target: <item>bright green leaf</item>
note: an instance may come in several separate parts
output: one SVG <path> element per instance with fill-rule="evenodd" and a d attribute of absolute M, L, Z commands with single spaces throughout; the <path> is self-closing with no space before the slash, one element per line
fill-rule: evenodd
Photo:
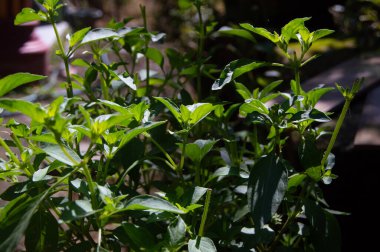
<path fill-rule="evenodd" d="M 43 148 L 43 151 L 50 156 L 63 163 L 72 166 L 78 165 L 81 161 L 81 159 L 73 150 L 66 146 L 59 147 L 61 146 L 57 145 L 50 145 Z"/>
<path fill-rule="evenodd" d="M 37 13 L 34 9 L 30 8 L 23 8 L 21 12 L 17 14 L 16 19 L 15 17 L 14 23 L 15 25 L 19 25 L 30 22 L 35 21 L 46 21 L 47 19 L 45 15 L 40 12 Z"/>
<path fill-rule="evenodd" d="M 146 51 L 145 54 L 145 56 L 157 64 L 158 66 L 163 67 L 164 59 L 164 58 L 162 54 L 158 49 L 149 47 Z"/>
<path fill-rule="evenodd" d="M 296 34 L 298 33 L 301 28 L 304 28 L 304 22 L 310 19 L 309 17 L 305 18 L 298 18 L 294 19 L 284 26 L 281 31 L 281 35 L 285 41 L 286 45 L 292 38 L 296 38 Z"/>
<path fill-rule="evenodd" d="M 241 27 L 252 32 L 257 34 L 261 36 L 266 38 L 274 43 L 277 43 L 279 40 L 279 36 L 275 33 L 273 34 L 264 28 L 259 28 L 253 27 L 251 24 L 245 23 L 239 25 L 241 26 Z"/>
<path fill-rule="evenodd" d="M 78 31 L 77 31 L 70 36 L 69 39 L 69 45 L 71 49 L 73 47 L 82 41 L 86 34 L 90 31 L 91 27 L 87 27 L 82 29 Z"/>
<path fill-rule="evenodd" d="M 160 97 L 153 97 L 157 100 L 164 104 L 174 116 L 180 124 L 181 122 L 182 124 L 182 118 L 180 112 L 180 110 L 176 104 L 168 98 Z"/>
<path fill-rule="evenodd" d="M 45 118 L 47 117 L 46 112 L 40 105 L 36 103 L 32 103 L 24 100 L 10 99 L 9 99 L 4 98 L 0 99 L 0 108 L 3 108 L 11 112 L 19 112 L 29 117 L 33 120 L 39 123 L 43 123 Z"/>
<path fill-rule="evenodd" d="M 17 73 L 15 74 L 9 75 L 1 79 L 0 80 L 0 97 L 4 96 L 6 94 L 16 88 L 22 85 L 40 80 L 47 78 L 45 77 L 47 76 L 38 75 L 27 73 Z"/>
<path fill-rule="evenodd" d="M 254 37 L 248 31 L 241 29 L 237 29 L 226 26 L 222 26 L 218 31 L 219 34 L 226 36 L 234 36 L 243 38 L 255 43 L 256 43 L 256 41 Z"/>

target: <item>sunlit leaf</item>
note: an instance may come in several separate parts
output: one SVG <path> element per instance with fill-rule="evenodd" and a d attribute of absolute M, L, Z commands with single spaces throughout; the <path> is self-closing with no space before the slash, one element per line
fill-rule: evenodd
<path fill-rule="evenodd" d="M 16 88 L 22 85 L 33 82 L 41 80 L 46 78 L 46 76 L 38 75 L 27 73 L 17 73 L 15 74 L 9 75 L 1 79 L 0 80 L 0 97 L 4 96 L 6 94 Z"/>

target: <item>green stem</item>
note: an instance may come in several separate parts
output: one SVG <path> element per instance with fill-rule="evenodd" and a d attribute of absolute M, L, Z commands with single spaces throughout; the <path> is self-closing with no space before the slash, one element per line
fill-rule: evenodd
<path fill-rule="evenodd" d="M 331 138 L 329 142 L 328 146 L 325 152 L 321 162 L 323 172 L 325 169 L 325 164 L 332 149 L 335 143 L 340 130 L 344 120 L 349 108 L 352 98 L 346 98 L 342 111 L 339 117 L 336 125 Z"/>
<path fill-rule="evenodd" d="M 185 133 L 185 135 L 183 139 L 182 150 L 180 162 L 178 169 L 178 173 L 179 173 L 181 179 L 182 179 L 183 171 L 185 156 L 185 151 L 188 139 L 188 133 Z"/>
<path fill-rule="evenodd" d="M 104 170 L 102 182 L 105 183 L 106 181 L 108 172 L 111 159 L 112 158 L 108 158 L 106 157 L 107 159 L 105 164 L 105 168 Z"/>
<path fill-rule="evenodd" d="M 199 20 L 199 37 L 198 44 L 197 61 L 198 65 L 197 70 L 197 88 L 198 100 L 200 100 L 202 96 L 201 82 L 202 58 L 202 54 L 204 50 L 205 36 L 205 29 L 202 14 L 201 9 L 201 5 L 196 5 L 197 9 L 198 16 Z"/>
<path fill-rule="evenodd" d="M 152 142 L 164 155 L 167 159 L 171 165 L 170 167 L 174 169 L 175 171 L 177 168 L 177 166 L 173 159 L 170 156 L 162 146 L 148 133 L 146 131 L 143 135 L 149 138 Z"/>
<path fill-rule="evenodd" d="M 206 193 L 206 197 L 204 209 L 202 216 L 200 228 L 199 229 L 198 236 L 202 237 L 204 234 L 204 229 L 207 218 L 207 216 L 209 208 L 211 197 L 212 190 L 210 189 L 208 189 Z"/>
<path fill-rule="evenodd" d="M 300 73 L 298 65 L 295 69 L 295 74 L 296 90 L 296 95 L 301 95 L 301 92 L 302 88 L 301 90 L 300 77 Z"/>
<path fill-rule="evenodd" d="M 54 13 L 49 13 L 49 19 L 51 24 L 52 24 L 57 41 L 61 53 L 60 57 L 61 57 L 64 63 L 66 75 L 66 89 L 68 99 L 73 97 L 73 91 L 72 82 L 70 74 L 69 63 L 69 59 L 65 52 L 62 41 L 59 35 L 53 16 L 54 16 Z"/>
<path fill-rule="evenodd" d="M 150 90 L 150 69 L 149 58 L 145 55 L 146 73 L 146 95 L 149 96 L 151 91 Z M 142 15 L 143 19 L 143 23 L 144 27 L 146 33 L 148 33 L 147 20 L 146 14 L 146 10 L 145 6 L 141 5 L 140 4 L 140 8 Z M 149 38 L 148 34 L 145 38 L 145 52 L 147 52 L 149 45 Z"/>
<path fill-rule="evenodd" d="M 9 155 L 11 160 L 19 166 L 21 165 L 21 163 L 17 157 L 10 148 L 7 144 L 3 139 L 3 138 L 0 137 L 0 144 Z"/>

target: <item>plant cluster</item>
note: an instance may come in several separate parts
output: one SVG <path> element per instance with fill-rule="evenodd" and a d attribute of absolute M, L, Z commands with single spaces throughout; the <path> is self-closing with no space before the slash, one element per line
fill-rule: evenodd
<path fill-rule="evenodd" d="M 185 83 L 193 83 L 200 90 L 200 76 L 215 77 L 215 70 L 209 65 L 203 53 L 205 38 L 209 32 L 202 20 L 202 0 L 180 1 L 193 6 L 199 12 L 198 51 L 186 54 L 170 48 L 161 53 L 153 44 L 162 40 L 165 34 L 149 31 L 146 22 L 145 8 L 141 7 L 145 26 L 132 28 L 125 22 L 111 22 L 107 28 L 83 29 L 67 36 L 67 47 L 56 32 L 59 47 L 56 53 L 64 63 L 67 75 L 65 85 L 67 97 L 59 97 L 47 105 L 9 98 L 0 98 L 0 107 L 8 111 L 22 113 L 31 119 L 29 124 L 10 119 L 2 124 L 9 130 L 9 139 L 0 138 L 0 143 L 8 157 L 0 162 L 0 179 L 8 181 L 11 185 L 0 197 L 8 203 L 0 209 L 0 251 L 13 251 L 24 235 L 26 251 L 120 251 L 124 246 L 130 251 L 316 251 L 340 251 L 339 226 L 323 197 L 319 184 L 328 184 L 336 177 L 332 172 L 334 158 L 331 151 L 351 101 L 362 83 L 357 81 L 351 89 L 337 88 L 347 99 L 327 149 L 320 149 L 317 140 L 327 132 L 317 125 L 330 120 L 329 114 L 315 108 L 319 98 L 334 88 L 317 87 L 309 91 L 303 91 L 300 80 L 300 69 L 312 59 L 304 60 L 304 56 L 315 41 L 333 32 L 325 29 L 309 32 L 304 23 L 310 18 L 297 18 L 285 25 L 279 33 L 245 24 L 223 33 L 252 39 L 253 35 L 262 36 L 277 45 L 289 61 L 285 64 L 239 59 L 231 62 L 221 72 L 212 85 L 212 90 L 219 90 L 228 85 L 233 85 L 242 100 L 238 103 L 218 100 L 217 95 L 195 102 L 184 88 Z M 284 81 L 278 80 L 262 88 L 252 89 L 250 83 L 238 83 L 238 77 L 256 68 L 285 68 L 294 73 L 290 93 L 275 91 Z M 16 25 L 35 20 L 48 21 L 56 31 L 55 18 L 62 5 L 57 0 L 40 0 L 41 11 L 25 8 L 15 18 Z M 19 73 L 0 79 L 0 97 L 21 85 L 46 78 L 28 73 Z M 289 155 L 287 151 L 291 133 L 298 136 L 297 150 Z M 298 41 L 302 53 L 298 55 L 288 50 L 289 41 Z M 83 75 L 70 74 L 71 65 L 84 68 Z M 77 57 L 77 52 L 85 48 L 88 59 Z"/>

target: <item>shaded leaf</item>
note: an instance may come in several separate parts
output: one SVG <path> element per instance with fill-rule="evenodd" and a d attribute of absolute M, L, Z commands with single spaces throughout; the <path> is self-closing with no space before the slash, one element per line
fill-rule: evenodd
<path fill-rule="evenodd" d="M 287 171 L 283 161 L 272 153 L 258 160 L 253 167 L 248 182 L 248 190 L 247 194 L 248 200 L 248 206 L 253 218 L 256 227 L 262 227 L 269 221 L 276 212 L 282 201 L 287 188 Z"/>
<path fill-rule="evenodd" d="M 184 212 L 164 199 L 149 195 L 141 195 L 133 198 L 126 203 L 123 209 L 124 210 L 153 210 L 169 212 L 179 214 L 184 214 Z"/>
<path fill-rule="evenodd" d="M 341 251 L 341 234 L 338 222 L 332 214 L 326 211 L 318 205 L 313 202 L 309 200 L 304 200 L 305 208 L 305 214 L 309 221 L 311 225 L 311 239 L 316 251 L 333 252 L 337 252 Z"/>
<path fill-rule="evenodd" d="M 192 161 L 196 163 L 200 163 L 204 157 L 212 148 L 217 141 L 209 140 L 210 139 L 205 140 L 201 139 L 199 139 L 194 142 L 195 143 L 190 143 L 186 145 L 185 153 Z"/>
<path fill-rule="evenodd" d="M 232 28 L 227 26 L 222 26 L 218 31 L 219 34 L 226 36 L 234 36 L 243 38 L 255 43 L 256 41 L 256 40 L 248 31 L 241 29 Z"/>
<path fill-rule="evenodd" d="M 159 97 L 153 97 L 157 100 L 164 104 L 174 116 L 180 124 L 181 122 L 182 124 L 182 118 L 180 114 L 180 110 L 178 106 L 171 100 L 169 98 Z"/>
<path fill-rule="evenodd" d="M 67 202 L 67 203 L 63 205 L 62 215 L 61 216 L 61 220 L 65 222 L 69 222 L 75 220 L 84 218 L 84 217 L 92 215 L 96 213 L 96 211 L 92 209 L 91 202 L 88 200 L 74 200 L 76 201 Z"/>
<path fill-rule="evenodd" d="M 179 216 L 168 226 L 169 242 L 170 247 L 175 249 L 176 250 L 180 248 L 184 245 L 185 241 L 186 231 L 186 225 L 182 218 Z"/>
<path fill-rule="evenodd" d="M 146 57 L 153 61 L 154 62 L 161 67 L 163 67 L 164 59 L 163 55 L 161 53 L 158 49 L 149 47 L 146 51 L 145 53 Z"/>

